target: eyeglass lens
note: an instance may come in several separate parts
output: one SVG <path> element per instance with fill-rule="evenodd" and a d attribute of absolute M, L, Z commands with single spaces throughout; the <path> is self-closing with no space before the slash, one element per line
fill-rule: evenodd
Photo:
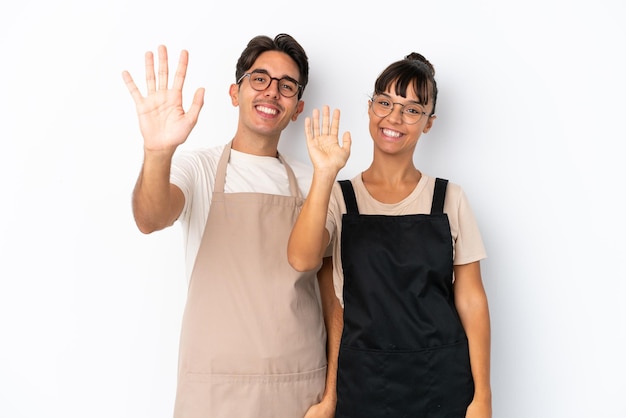
<path fill-rule="evenodd" d="M 258 91 L 262 91 L 268 88 L 273 80 L 277 81 L 280 94 L 286 97 L 293 97 L 298 93 L 299 87 L 298 83 L 291 79 L 284 77 L 280 79 L 272 77 L 265 73 L 259 72 L 253 72 L 248 74 L 250 83 L 253 89 Z"/>
<path fill-rule="evenodd" d="M 412 124 L 416 123 L 426 114 L 421 106 L 414 104 L 404 104 L 391 102 L 390 98 L 383 96 L 374 96 L 372 99 L 372 111 L 379 117 L 385 117 L 392 113 L 395 104 L 402 106 L 401 109 L 402 119 L 405 123 Z"/>

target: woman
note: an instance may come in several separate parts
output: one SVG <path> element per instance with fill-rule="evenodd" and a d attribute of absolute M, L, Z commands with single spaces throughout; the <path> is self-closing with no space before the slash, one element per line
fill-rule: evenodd
<path fill-rule="evenodd" d="M 428 176 L 415 167 L 413 157 L 418 140 L 431 129 L 435 120 L 437 89 L 433 66 L 420 54 L 412 53 L 404 59 L 391 64 L 377 78 L 369 105 L 369 128 L 374 147 L 373 160 L 367 169 L 349 181 L 334 181 L 350 155 L 351 133 L 345 132 L 340 145 L 338 136 L 340 112 L 335 109 L 331 120 L 329 108 L 324 105 L 320 126 L 320 112 L 316 109 L 305 121 L 307 144 L 314 169 L 311 189 L 290 237 L 288 252 L 291 265 L 297 270 L 304 271 L 318 266 L 329 244 L 333 246 L 335 290 L 344 310 L 344 325 L 339 352 L 336 417 L 456 417 L 491 418 L 490 357 L 490 325 L 488 305 L 481 277 L 480 262 L 486 255 L 478 227 L 462 187 L 445 180 Z"/>

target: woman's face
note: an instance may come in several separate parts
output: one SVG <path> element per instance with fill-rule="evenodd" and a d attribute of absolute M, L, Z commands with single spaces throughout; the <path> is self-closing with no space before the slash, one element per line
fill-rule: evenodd
<path fill-rule="evenodd" d="M 415 147 L 422 133 L 428 133 L 436 117 L 430 114 L 432 110 L 432 102 L 426 106 L 422 105 L 411 85 L 407 90 L 407 98 L 395 94 L 395 85 L 391 85 L 386 91 L 373 97 L 369 102 L 369 110 L 368 108 L 370 134 L 374 142 L 375 148 L 385 153 L 394 154 L 408 153 L 412 157 Z"/>

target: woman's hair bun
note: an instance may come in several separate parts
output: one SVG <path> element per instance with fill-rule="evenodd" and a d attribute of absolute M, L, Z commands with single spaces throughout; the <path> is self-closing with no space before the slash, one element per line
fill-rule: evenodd
<path fill-rule="evenodd" d="M 405 57 L 406 60 L 411 60 L 418 61 L 426 65 L 430 71 L 431 74 L 434 78 L 435 72 L 434 66 L 423 56 L 423 55 L 416 52 L 412 52 L 406 56 Z"/>

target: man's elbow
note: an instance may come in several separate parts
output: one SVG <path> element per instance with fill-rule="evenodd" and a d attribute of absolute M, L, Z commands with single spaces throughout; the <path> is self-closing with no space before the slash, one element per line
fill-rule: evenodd
<path fill-rule="evenodd" d="M 136 223 L 137 226 L 140 232 L 147 235 L 147 234 L 151 234 L 151 233 L 156 231 L 157 229 L 150 227 L 149 227 L 146 225 L 138 223 Z"/>
<path fill-rule="evenodd" d="M 138 228 L 141 233 L 146 234 L 150 234 L 157 231 L 164 229 L 173 223 L 156 222 L 137 215 L 136 213 L 134 217 L 137 228 Z"/>

